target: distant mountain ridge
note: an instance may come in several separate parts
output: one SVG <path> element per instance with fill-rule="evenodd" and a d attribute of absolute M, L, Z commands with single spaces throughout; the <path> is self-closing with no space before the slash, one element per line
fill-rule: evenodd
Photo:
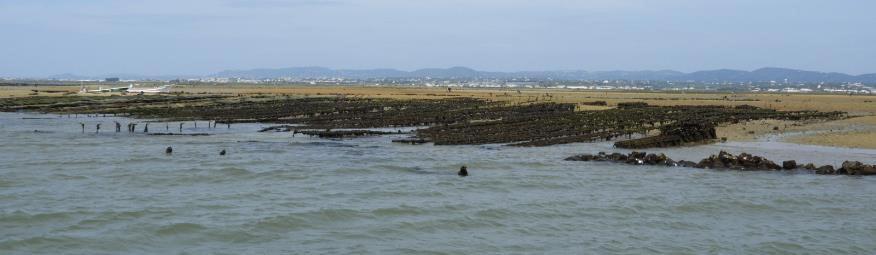
<path fill-rule="evenodd" d="M 673 81 L 726 82 L 764 82 L 771 81 L 784 82 L 785 78 L 790 82 L 855 82 L 876 83 L 876 74 L 852 75 L 833 72 L 822 72 L 770 67 L 749 71 L 725 69 L 691 72 L 686 73 L 670 70 L 648 71 L 598 71 L 592 72 L 580 70 L 562 71 L 530 71 L 508 72 L 492 72 L 480 71 L 465 67 L 437 68 L 430 68 L 411 71 L 404 71 L 393 69 L 333 69 L 322 67 L 294 67 L 292 68 L 237 70 L 229 70 L 210 75 L 210 77 L 230 77 L 254 79 L 281 78 L 342 78 L 363 79 L 386 78 L 419 78 L 454 79 L 489 78 L 521 78 L 571 80 L 650 80 Z"/>
<path fill-rule="evenodd" d="M 496 72 L 480 71 L 466 67 L 430 68 L 407 71 L 392 69 L 332 69 L 324 67 L 292 67 L 288 68 L 266 68 L 243 70 L 228 70 L 209 75 L 157 75 L 111 74 L 103 76 L 84 76 L 66 73 L 47 77 L 48 79 L 63 80 L 96 80 L 112 77 L 117 77 L 123 80 L 165 80 L 199 78 L 229 78 L 262 79 L 290 78 L 305 79 L 334 78 L 359 79 L 400 78 L 466 79 L 521 79 L 588 80 L 641 80 L 664 81 L 721 82 L 767 82 L 771 81 L 782 82 L 786 79 L 792 83 L 804 82 L 808 83 L 823 82 L 835 83 L 848 82 L 876 83 L 876 73 L 859 75 L 854 75 L 832 72 L 822 72 L 770 67 L 749 71 L 726 69 L 711 70 L 688 73 L 670 70 L 644 71 L 592 71 L 576 70 L 540 71 Z"/>

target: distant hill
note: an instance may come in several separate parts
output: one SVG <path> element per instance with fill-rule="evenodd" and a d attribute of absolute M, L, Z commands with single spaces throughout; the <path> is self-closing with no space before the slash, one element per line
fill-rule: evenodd
<path fill-rule="evenodd" d="M 651 80 L 674 81 L 725 82 L 761 82 L 772 81 L 783 82 L 786 78 L 791 82 L 857 82 L 876 83 L 876 74 L 868 74 L 855 76 L 841 73 L 831 73 L 779 68 L 763 68 L 751 71 L 724 69 L 685 73 L 671 70 L 649 71 L 607 71 L 591 72 L 579 70 L 563 71 L 531 71 L 509 72 L 490 72 L 480 71 L 465 67 L 437 68 L 420 69 L 408 72 L 394 69 L 362 69 L 358 70 L 342 69 L 332 69 L 321 67 L 296 67 L 294 68 L 236 70 L 223 71 L 209 76 L 212 77 L 232 77 L 256 79 L 289 77 L 290 78 L 349 78 L 360 79 L 383 78 L 427 78 L 450 79 L 457 78 L 461 79 L 476 78 L 518 78 L 576 80 Z"/>
<path fill-rule="evenodd" d="M 438 68 L 422 69 L 409 72 L 392 69 L 363 69 L 359 70 L 345 69 L 340 69 L 336 70 L 323 67 L 294 67 L 292 68 L 266 69 L 236 70 L 229 70 L 210 75 L 212 77 L 233 77 L 255 79 L 288 77 L 293 78 L 331 78 L 335 77 L 364 79 L 373 78 L 397 78 L 420 77 L 443 78 L 476 78 L 485 73 L 468 68 L 462 67 L 455 67 L 444 69 Z"/>
<path fill-rule="evenodd" d="M 540 71 L 496 72 L 481 71 L 465 67 L 429 68 L 410 71 L 391 69 L 333 69 L 322 67 L 292 67 L 290 68 L 267 68 L 243 70 L 228 70 L 205 76 L 195 75 L 148 75 L 126 74 L 109 74 L 101 76 L 84 76 L 66 73 L 47 77 L 48 79 L 63 80 L 101 80 L 108 77 L 117 77 L 123 80 L 166 80 L 211 77 L 258 79 L 289 78 L 307 79 L 312 78 L 338 78 L 361 79 L 396 78 L 470 79 L 543 79 L 566 80 L 641 80 L 664 81 L 719 82 L 767 82 L 771 81 L 782 82 L 786 79 L 791 83 L 804 82 L 810 83 L 821 82 L 837 83 L 844 82 L 861 82 L 871 84 L 876 83 L 876 74 L 852 75 L 833 72 L 822 72 L 770 67 L 749 71 L 726 69 L 699 71 L 686 73 L 670 70 L 648 71 L 594 71 L 574 70 Z"/>

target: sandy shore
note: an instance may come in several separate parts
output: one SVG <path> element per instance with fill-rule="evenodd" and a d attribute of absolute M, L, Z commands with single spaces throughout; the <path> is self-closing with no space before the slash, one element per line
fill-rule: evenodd
<path fill-rule="evenodd" d="M 732 141 L 753 141 L 767 137 L 777 137 L 783 141 L 792 143 L 817 145 L 837 147 L 859 148 L 876 149 L 876 116 L 861 116 L 842 120 L 823 122 L 803 122 L 768 120 L 762 120 L 719 127 L 717 133 L 719 137 L 724 137 Z"/>
<path fill-rule="evenodd" d="M 803 133 L 793 133 L 784 139 L 787 142 L 838 147 L 863 148 L 876 149 L 876 116 L 867 116 L 837 121 L 821 123 L 799 127 L 798 129 L 803 130 Z"/>

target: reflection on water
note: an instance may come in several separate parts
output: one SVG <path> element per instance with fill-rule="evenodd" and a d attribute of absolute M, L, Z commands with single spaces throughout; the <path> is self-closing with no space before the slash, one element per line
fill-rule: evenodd
<path fill-rule="evenodd" d="M 567 162 L 562 159 L 573 154 L 615 150 L 607 143 L 562 145 L 544 148 L 520 148 L 497 146 L 420 146 L 389 143 L 393 136 L 343 140 L 324 140 L 281 133 L 257 133 L 265 124 L 238 124 L 209 130 L 204 124 L 184 126 L 184 132 L 215 134 L 207 137 L 155 136 L 114 132 L 113 120 L 128 124 L 128 119 L 96 118 L 56 118 L 52 115 L 2 113 L 0 121 L 0 253 L 221 253 L 246 254 L 315 252 L 320 253 L 449 253 L 454 254 L 511 253 L 773 253 L 862 254 L 876 250 L 872 236 L 876 235 L 876 178 L 773 172 L 745 172 L 621 165 L 602 162 Z M 838 164 L 843 160 L 858 160 L 873 163 L 876 151 L 842 149 L 763 142 L 759 143 L 729 143 L 687 148 L 660 150 L 675 159 L 696 160 L 724 150 L 764 155 L 775 161 L 794 159 L 801 163 Z M 472 175 L 462 179 L 454 173 L 465 163 Z M 164 123 L 150 124 L 150 131 L 164 132 Z M 96 122 L 103 122 L 101 134 L 93 133 Z M 163 154 L 166 146 L 173 146 L 173 155 Z M 79 122 L 87 123 L 83 134 Z"/>

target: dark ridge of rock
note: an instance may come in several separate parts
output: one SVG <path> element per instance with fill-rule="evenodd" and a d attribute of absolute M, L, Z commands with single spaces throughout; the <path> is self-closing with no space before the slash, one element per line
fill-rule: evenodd
<path fill-rule="evenodd" d="M 422 144 L 431 142 L 431 140 L 419 138 L 412 137 L 414 138 L 395 139 L 391 141 L 394 143 L 398 143 L 412 144 Z"/>
<path fill-rule="evenodd" d="M 678 162 L 674 161 L 663 154 L 650 154 L 643 152 L 632 152 L 627 155 L 619 153 L 606 154 L 601 151 L 598 155 L 586 154 L 582 154 L 566 158 L 567 161 L 606 161 L 630 164 L 635 165 L 655 165 L 678 166 Z"/>
<path fill-rule="evenodd" d="M 570 161 L 602 161 L 636 165 L 676 166 L 705 169 L 727 170 L 758 171 L 797 170 L 808 170 L 821 175 L 876 175 L 876 165 L 867 165 L 857 161 L 845 161 L 840 169 L 835 170 L 833 166 L 827 165 L 816 168 L 813 164 L 797 165 L 795 160 L 784 161 L 782 166 L 779 165 L 763 157 L 753 155 L 746 153 L 742 153 L 738 155 L 734 155 L 724 151 L 720 151 L 719 154 L 703 159 L 698 163 L 687 161 L 675 161 L 667 157 L 663 154 L 657 154 L 634 151 L 628 154 L 616 153 L 608 154 L 601 152 L 595 155 L 591 154 L 582 154 L 569 157 L 564 160 Z"/>
<path fill-rule="evenodd" d="M 339 94 L 304 98 L 279 95 L 198 96 L 170 95 L 123 97 L 86 96 L 64 97 L 37 97 L 0 99 L 0 111 L 34 111 L 64 114 L 116 114 L 129 117 L 178 121 L 208 120 L 222 124 L 243 123 L 270 123 L 293 125 L 299 129 L 319 130 L 332 129 L 361 129 L 403 127 L 424 127 L 416 131 L 416 138 L 432 141 L 436 145 L 506 144 L 513 146 L 547 146 L 560 144 L 614 140 L 623 137 L 629 138 L 659 130 L 662 136 L 629 143 L 631 148 L 658 146 L 671 146 L 714 139 L 714 135 L 709 126 L 763 119 L 792 120 L 826 120 L 846 117 L 843 112 L 782 111 L 753 107 L 696 106 L 650 106 L 642 102 L 620 103 L 617 108 L 597 111 L 576 111 L 576 104 L 543 102 L 514 103 L 464 97 L 436 99 L 392 99 L 347 97 Z M 290 127 L 265 128 L 264 131 L 296 131 Z"/>
<path fill-rule="evenodd" d="M 648 107 L 649 105 L 645 102 L 622 102 L 617 104 L 617 107 L 621 109 L 640 108 Z"/>
<path fill-rule="evenodd" d="M 632 149 L 638 149 L 658 147 L 672 147 L 718 139 L 714 125 L 706 123 L 697 123 L 689 122 L 687 123 L 675 124 L 664 126 L 660 128 L 661 133 L 660 135 L 616 142 L 614 147 Z"/>
<path fill-rule="evenodd" d="M 263 128 L 258 131 L 259 132 L 289 132 L 294 131 L 296 127 L 292 125 L 279 125 L 277 126 L 272 126 Z"/>
<path fill-rule="evenodd" d="M 829 175 L 837 174 L 836 173 L 836 171 L 833 166 L 828 165 L 824 165 L 826 166 L 823 166 L 816 168 L 816 174 Z"/>
<path fill-rule="evenodd" d="M 857 161 L 846 161 L 842 163 L 842 167 L 840 170 L 844 172 L 849 175 L 876 175 L 876 166 L 872 165 L 867 165 Z"/>
<path fill-rule="evenodd" d="M 148 135 L 153 136 L 209 136 L 212 134 L 204 133 L 148 133 Z"/>
<path fill-rule="evenodd" d="M 394 134 L 394 132 L 377 131 L 369 130 L 340 130 L 336 131 L 328 130 L 323 131 L 313 130 L 296 131 L 299 133 L 310 136 L 316 136 L 320 138 L 348 138 L 368 136 L 374 136 L 381 135 Z"/>
<path fill-rule="evenodd" d="M 607 106 L 607 102 L 605 101 L 594 101 L 590 102 L 583 102 L 579 103 L 582 105 L 597 106 Z"/>
<path fill-rule="evenodd" d="M 713 155 L 708 158 L 702 160 L 697 164 L 697 168 L 721 169 L 744 170 L 781 170 L 782 167 L 771 161 L 765 158 L 745 153 L 735 156 L 722 150 L 718 155 Z"/>

